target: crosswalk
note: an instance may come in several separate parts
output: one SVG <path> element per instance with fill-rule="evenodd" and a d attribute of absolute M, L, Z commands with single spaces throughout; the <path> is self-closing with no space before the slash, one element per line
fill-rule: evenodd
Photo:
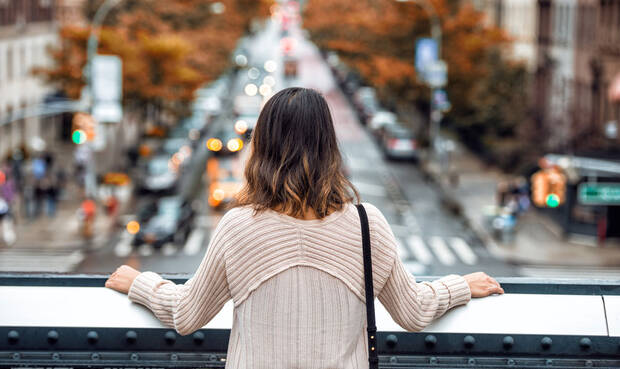
<path fill-rule="evenodd" d="M 84 253 L 80 250 L 43 250 L 21 249 L 12 249 L 0 249 L 0 271 L 5 272 L 59 272 L 63 273 L 72 272 L 85 257 Z"/>
<path fill-rule="evenodd" d="M 465 240 L 459 237 L 446 237 L 434 236 L 424 237 L 420 235 L 414 234 L 403 238 L 397 236 L 397 240 L 399 251 L 399 255 L 403 261 L 413 261 L 422 265 L 428 265 L 436 263 L 448 266 L 452 266 L 458 263 L 469 265 L 476 265 L 479 260 L 478 256 Z"/>
<path fill-rule="evenodd" d="M 205 228 L 201 227 L 195 227 L 190 234 L 182 247 L 178 247 L 170 243 L 166 243 L 159 250 L 155 250 L 151 245 L 147 244 L 140 245 L 139 247 L 135 248 L 132 244 L 134 236 L 124 231 L 114 248 L 114 253 L 116 257 L 123 258 L 129 256 L 135 249 L 140 256 L 147 257 L 158 253 L 164 256 L 171 256 L 181 254 L 189 256 L 198 254 L 207 244 L 207 232 Z"/>

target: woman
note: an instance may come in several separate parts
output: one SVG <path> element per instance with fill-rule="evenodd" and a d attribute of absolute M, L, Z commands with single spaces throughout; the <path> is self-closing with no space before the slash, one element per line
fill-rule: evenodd
<path fill-rule="evenodd" d="M 236 207 L 226 213 L 216 228 L 205 256 L 195 275 L 183 285 L 176 285 L 152 272 L 139 272 L 127 266 L 119 267 L 106 283 L 107 287 L 129 294 L 130 300 L 147 306 L 166 325 L 185 336 L 199 329 L 212 319 L 230 298 L 234 301 L 234 315 L 226 363 L 227 368 L 368 368 L 363 266 L 360 221 L 353 202 L 358 200 L 357 192 L 342 173 L 342 162 L 329 109 L 323 97 L 315 91 L 301 88 L 288 88 L 274 95 L 263 108 L 252 136 L 251 151 L 245 170 L 246 184 L 237 197 Z M 432 282 L 416 283 L 397 256 L 395 237 L 381 212 L 370 204 L 364 203 L 370 225 L 374 288 L 375 294 L 397 323 L 408 331 L 418 331 L 452 307 L 467 303 L 471 298 L 504 292 L 495 280 L 480 272 L 464 276 L 451 275 Z"/>

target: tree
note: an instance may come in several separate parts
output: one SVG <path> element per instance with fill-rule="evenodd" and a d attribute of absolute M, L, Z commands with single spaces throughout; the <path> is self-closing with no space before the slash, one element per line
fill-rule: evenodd
<path fill-rule="evenodd" d="M 430 0 L 437 12 L 442 28 L 442 57 L 448 64 L 448 82 L 447 90 L 452 106 L 444 121 L 459 133 L 471 147 L 483 152 L 494 146 L 487 143 L 495 140 L 513 139 L 518 132 L 515 128 L 525 116 L 524 103 L 514 103 L 525 100 L 525 76 L 523 67 L 515 63 L 506 62 L 500 51 L 510 44 L 510 38 L 499 28 L 485 25 L 484 14 L 474 9 L 470 2 L 454 0 Z M 341 59 L 359 73 L 367 83 L 377 88 L 381 97 L 387 101 L 394 101 L 401 107 L 414 105 L 428 113 L 429 89 L 419 81 L 414 67 L 415 53 L 415 40 L 421 37 L 429 37 L 430 23 L 428 14 L 416 4 L 393 1 L 357 0 L 310 0 L 304 13 L 304 24 L 319 47 L 337 52 Z"/>
<path fill-rule="evenodd" d="M 148 106 L 177 115 L 185 114 L 197 88 L 218 76 L 228 68 L 230 61 L 230 54 L 234 49 L 239 38 L 248 30 L 250 21 L 257 16 L 264 16 L 268 11 L 269 1 L 229 0 L 216 1 L 194 0 L 178 0 L 162 1 L 150 0 L 128 1 L 120 3 L 109 15 L 101 32 L 98 53 L 119 55 L 123 62 L 123 103 L 139 107 L 145 112 Z M 86 62 L 86 44 L 91 29 L 65 25 L 60 31 L 61 43 L 59 47 L 49 51 L 55 62 L 54 67 L 35 71 L 49 82 L 56 84 L 71 98 L 78 98 L 85 83 L 82 71 Z M 101 1 L 90 2 L 84 10 L 91 20 Z"/>

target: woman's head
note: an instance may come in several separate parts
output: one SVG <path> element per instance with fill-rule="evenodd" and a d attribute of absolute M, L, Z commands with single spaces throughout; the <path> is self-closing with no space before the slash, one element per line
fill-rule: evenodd
<path fill-rule="evenodd" d="M 251 150 L 245 169 L 246 183 L 237 197 L 237 205 L 252 205 L 257 210 L 273 209 L 295 217 L 299 217 L 312 208 L 318 217 L 322 218 L 332 211 L 340 210 L 344 204 L 359 198 L 356 190 L 343 174 L 341 157 L 329 108 L 324 98 L 314 90 L 302 88 L 287 88 L 272 96 L 263 107 L 252 135 Z"/>

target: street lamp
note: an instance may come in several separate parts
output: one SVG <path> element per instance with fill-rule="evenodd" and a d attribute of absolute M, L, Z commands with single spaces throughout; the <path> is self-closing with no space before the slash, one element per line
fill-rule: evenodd
<path fill-rule="evenodd" d="M 99 39 L 98 38 L 98 32 L 104 19 L 112 8 L 123 0 L 105 0 L 101 6 L 97 10 L 94 16 L 91 26 L 90 33 L 87 45 L 87 58 L 85 70 L 86 84 L 87 86 L 84 91 L 86 92 L 88 109 L 91 114 L 93 113 L 94 102 L 93 79 L 93 60 L 98 48 Z M 85 149 L 90 152 L 89 159 L 89 165 L 87 165 L 85 179 L 85 191 L 87 195 L 94 196 L 96 191 L 95 164 L 92 154 L 92 148 L 90 143 L 87 143 L 88 147 Z"/>
<path fill-rule="evenodd" d="M 406 3 L 414 3 L 419 6 L 429 15 L 431 24 L 431 36 L 435 43 L 437 48 L 437 55 L 438 61 L 441 61 L 441 48 L 442 34 L 440 20 L 437 12 L 431 1 L 427 0 L 396 0 L 397 2 Z M 430 99 L 430 112 L 431 134 L 432 145 L 436 156 L 438 156 L 439 146 L 440 123 L 442 116 L 441 110 L 433 102 L 433 100 L 437 87 L 430 85 L 431 90 Z"/>

